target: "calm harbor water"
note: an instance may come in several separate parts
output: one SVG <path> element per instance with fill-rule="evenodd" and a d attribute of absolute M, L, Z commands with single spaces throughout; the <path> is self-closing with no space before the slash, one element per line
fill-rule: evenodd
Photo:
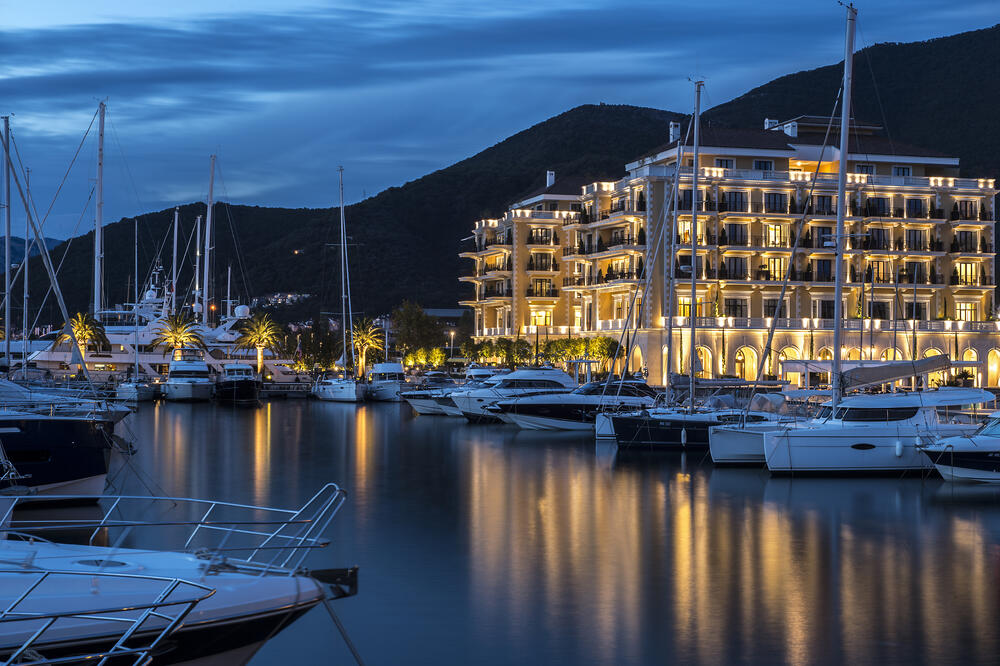
<path fill-rule="evenodd" d="M 328 480 L 344 486 L 350 497 L 328 532 L 333 544 L 307 561 L 314 568 L 359 564 L 360 594 L 335 606 L 368 664 L 516 663 L 603 664 L 718 663 L 941 663 L 996 662 L 1000 640 L 1000 494 L 991 488 L 962 488 L 931 479 L 774 479 L 757 469 L 717 469 L 697 458 L 621 452 L 595 447 L 592 438 L 519 431 L 509 426 L 476 426 L 445 417 L 414 417 L 406 404 L 345 405 L 290 400 L 247 409 L 161 403 L 143 406 L 120 425 L 118 433 L 135 441 L 139 452 L 115 478 L 119 490 L 214 498 L 284 507 L 299 506 Z M 311 612 L 266 645 L 253 664 L 349 663 L 349 654 L 322 609 Z"/>

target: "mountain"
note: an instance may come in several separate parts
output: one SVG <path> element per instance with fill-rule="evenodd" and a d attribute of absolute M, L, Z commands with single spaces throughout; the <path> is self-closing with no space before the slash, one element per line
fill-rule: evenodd
<path fill-rule="evenodd" d="M 354 309 L 372 317 L 387 311 L 406 298 L 428 306 L 453 307 L 463 293 L 456 277 L 470 270 L 469 262 L 457 256 L 476 219 L 498 216 L 519 196 L 545 185 L 545 171 L 593 180 L 616 179 L 624 175 L 624 165 L 648 147 L 666 141 L 668 122 L 683 117 L 679 114 L 633 106 L 591 105 L 578 107 L 524 130 L 465 160 L 352 205 L 346 209 L 351 259 L 350 267 Z M 233 289 L 242 297 L 277 292 L 305 292 L 321 296 L 317 310 L 339 310 L 339 262 L 336 247 L 328 246 L 338 238 L 338 211 L 334 209 L 283 209 L 219 204 L 216 209 L 215 282 L 217 295 L 224 297 L 227 265 L 233 264 Z M 55 264 L 67 252 L 60 282 L 71 311 L 85 309 L 91 295 L 93 231 L 52 252 Z M 107 300 L 112 303 L 124 300 L 132 272 L 133 226 L 129 219 L 106 226 L 105 241 Z M 157 247 L 164 264 L 169 268 L 172 209 L 140 216 L 140 264 L 148 266 Z M 191 204 L 180 208 L 185 234 L 190 234 L 195 214 L 204 214 L 204 205 Z M 43 318 L 54 322 L 60 318 L 50 303 Z M 185 268 L 180 285 L 191 284 L 191 268 Z M 30 275 L 43 276 L 40 264 Z"/>
<path fill-rule="evenodd" d="M 22 237 L 11 236 L 11 254 L 12 264 L 19 264 L 23 259 L 26 242 Z M 63 242 L 59 239 L 45 237 L 46 246 L 51 249 Z M 30 252 L 31 256 L 36 256 L 40 254 L 40 250 L 37 245 L 33 245 Z M 4 257 L 5 253 L 3 238 L 0 236 L 0 257 Z"/>
<path fill-rule="evenodd" d="M 666 141 L 668 121 L 683 119 L 681 114 L 646 108 L 600 104 L 580 106 L 531 127 L 463 161 L 347 207 L 354 310 L 377 316 L 407 298 L 428 306 L 452 307 L 471 290 L 455 278 L 470 271 L 469 262 L 456 256 L 476 219 L 498 216 L 520 196 L 544 185 L 545 170 L 555 170 L 558 176 L 600 180 L 620 178 L 625 163 Z M 995 81 L 1000 80 L 1000 25 L 990 28 L 918 43 L 874 45 L 855 54 L 854 117 L 885 124 L 891 139 L 960 156 L 963 174 L 1000 178 L 1000 133 L 991 126 L 1000 97 Z M 216 209 L 214 281 L 218 298 L 224 297 L 227 265 L 233 265 L 233 290 L 239 300 L 275 292 L 304 292 L 319 295 L 313 310 L 339 311 L 339 264 L 337 258 L 337 211 L 332 209 L 284 209 L 221 204 Z M 764 117 L 786 119 L 805 114 L 829 115 L 840 83 L 841 64 L 783 76 L 704 113 L 705 122 L 719 126 L 762 127 Z M 60 281 L 72 311 L 86 309 L 92 289 L 92 232 L 53 250 L 56 264 L 66 252 Z M 124 220 L 107 226 L 105 238 L 107 300 L 121 303 L 132 285 L 133 223 Z M 141 265 L 148 266 L 156 254 L 169 266 L 171 209 L 141 216 Z M 205 212 L 203 203 L 181 207 L 184 249 L 196 215 Z M 192 285 L 191 247 L 179 284 Z M 60 319 L 50 299 L 41 319 L 57 323 Z M 32 268 L 32 282 L 45 282 L 40 265 Z M 32 284 L 32 295 L 42 288 Z"/>
<path fill-rule="evenodd" d="M 854 59 L 853 116 L 861 120 L 884 124 L 890 138 L 960 157 L 962 175 L 1000 178 L 1000 132 L 996 130 L 995 111 L 1000 101 L 1000 28 L 999 24 L 990 28 L 920 42 L 877 44 L 857 52 Z M 762 128 L 765 117 L 785 120 L 800 115 L 829 115 L 841 83 L 843 61 L 825 67 L 783 76 L 708 111 L 703 116 L 707 122 L 724 126 Z"/>

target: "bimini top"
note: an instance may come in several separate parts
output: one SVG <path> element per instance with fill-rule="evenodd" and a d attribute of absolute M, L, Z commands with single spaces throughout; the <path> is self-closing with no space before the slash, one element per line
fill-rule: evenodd
<path fill-rule="evenodd" d="M 981 389 L 950 387 L 943 387 L 935 390 L 896 393 L 856 395 L 843 398 L 838 404 L 838 408 L 845 407 L 887 408 L 952 406 L 980 404 L 992 402 L 998 399 L 993 393 Z M 823 406 L 831 406 L 829 402 Z"/>
<path fill-rule="evenodd" d="M 380 363 L 375 363 L 372 368 L 371 373 L 375 374 L 380 373 L 396 373 L 403 374 L 405 371 L 402 364 L 397 362 L 382 362 Z"/>

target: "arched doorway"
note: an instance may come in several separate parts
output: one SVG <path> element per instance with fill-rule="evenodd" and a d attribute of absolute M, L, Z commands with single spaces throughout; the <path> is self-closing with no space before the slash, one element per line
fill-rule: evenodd
<path fill-rule="evenodd" d="M 966 363 L 977 363 L 977 365 L 963 365 L 961 370 L 971 373 L 974 386 L 981 386 L 981 373 L 978 366 L 978 354 L 974 348 L 968 348 L 963 351 L 962 357 L 962 361 Z"/>
<path fill-rule="evenodd" d="M 712 355 L 710 350 L 707 347 L 699 346 L 695 349 L 700 367 L 697 372 L 696 378 L 711 379 L 713 375 Z"/>
<path fill-rule="evenodd" d="M 889 348 L 880 353 L 880 361 L 892 361 L 903 360 L 902 352 L 898 349 L 894 348 Z"/>
<path fill-rule="evenodd" d="M 1000 350 L 994 348 L 989 351 L 987 355 L 987 386 L 994 387 L 1000 385 Z"/>
<path fill-rule="evenodd" d="M 787 346 L 778 352 L 776 360 L 777 362 L 776 367 L 777 373 L 779 377 L 788 381 L 792 386 L 800 386 L 802 383 L 801 373 L 797 372 L 784 372 L 782 362 L 790 360 L 800 360 L 799 350 L 792 346 Z"/>
<path fill-rule="evenodd" d="M 739 378 L 746 380 L 752 380 L 756 379 L 757 371 L 757 354 L 755 350 L 746 346 L 739 348 L 734 356 L 735 370 L 735 375 Z"/>
<path fill-rule="evenodd" d="M 937 371 L 928 373 L 928 387 L 943 386 L 946 380 L 946 371 Z M 944 353 L 940 350 L 932 347 L 925 350 L 922 355 L 923 358 L 929 358 L 935 356 L 941 355 Z"/>
<path fill-rule="evenodd" d="M 628 370 L 630 374 L 633 374 L 641 372 L 643 368 L 643 357 L 641 349 L 637 346 L 635 346 L 632 351 Z"/>

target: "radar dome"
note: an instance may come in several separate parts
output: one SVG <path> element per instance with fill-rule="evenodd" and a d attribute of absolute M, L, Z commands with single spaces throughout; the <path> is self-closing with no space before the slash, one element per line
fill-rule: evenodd
<path fill-rule="evenodd" d="M 197 302 L 193 304 L 193 312 L 197 313 L 201 313 L 202 311 L 202 304 Z"/>
<path fill-rule="evenodd" d="M 151 289 L 146 292 L 145 293 L 145 299 L 150 300 L 152 300 L 156 298 L 157 294 L 155 290 Z"/>
<path fill-rule="evenodd" d="M 240 318 L 250 318 L 250 308 L 245 305 L 239 305 L 235 307 L 234 313 L 235 317 Z"/>

